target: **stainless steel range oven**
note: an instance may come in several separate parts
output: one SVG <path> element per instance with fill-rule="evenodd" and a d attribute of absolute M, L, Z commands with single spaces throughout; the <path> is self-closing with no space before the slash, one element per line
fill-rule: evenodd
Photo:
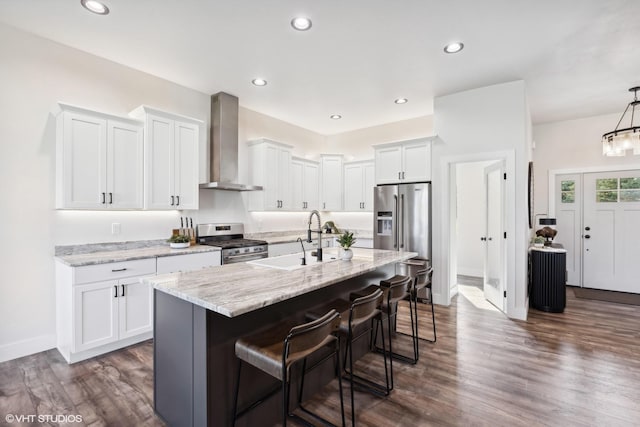
<path fill-rule="evenodd" d="M 249 261 L 268 257 L 268 246 L 267 241 L 247 239 L 244 238 L 244 226 L 240 223 L 229 223 L 225 224 L 215 223 L 213 224 L 198 224 L 197 229 L 197 239 L 199 244 L 218 247 L 222 249 L 222 264 L 229 264 Z"/>

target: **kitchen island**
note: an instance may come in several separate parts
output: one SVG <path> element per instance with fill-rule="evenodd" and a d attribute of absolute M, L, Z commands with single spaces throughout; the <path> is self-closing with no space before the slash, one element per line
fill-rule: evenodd
<path fill-rule="evenodd" d="M 325 251 L 324 262 L 298 268 L 290 271 L 241 263 L 191 272 L 162 275 L 143 279 L 155 288 L 154 295 L 154 406 L 157 413 L 171 426 L 231 426 L 233 394 L 237 364 L 234 349 L 235 340 L 240 337 L 269 327 L 283 318 L 295 318 L 301 323 L 305 321 L 305 312 L 336 297 L 348 297 L 349 293 L 394 274 L 395 263 L 414 257 L 417 253 L 366 249 L 355 249 L 352 261 L 335 260 L 338 251 Z M 273 379 L 253 369 L 242 370 L 240 406 L 274 386 Z M 237 425 L 269 425 L 278 421 L 278 399 L 272 398 L 239 419 Z M 305 382 L 305 392 L 312 393 L 332 379 L 332 366 L 312 372 Z"/>

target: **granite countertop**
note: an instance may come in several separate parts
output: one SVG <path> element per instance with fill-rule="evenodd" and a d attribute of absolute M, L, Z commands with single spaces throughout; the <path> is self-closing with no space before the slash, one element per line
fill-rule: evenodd
<path fill-rule="evenodd" d="M 257 239 L 267 241 L 268 244 L 286 243 L 295 242 L 300 237 L 304 239 L 307 235 L 307 229 L 303 230 L 270 232 L 250 233 L 245 233 L 245 237 L 249 239 Z M 373 239 L 373 233 L 369 230 L 348 230 L 354 232 L 354 238 Z M 341 233 L 336 234 L 334 233 L 323 233 L 322 238 L 325 239 L 334 239 L 341 235 Z M 317 234 L 313 232 L 313 239 L 317 239 Z"/>
<path fill-rule="evenodd" d="M 106 247 L 102 250 L 96 250 L 92 252 L 84 252 L 80 249 L 74 253 L 72 249 L 65 251 L 60 251 L 56 247 L 56 259 L 69 266 L 76 267 L 106 263 L 126 261 L 149 258 L 171 256 L 205 252 L 221 251 L 220 248 L 202 245 L 193 245 L 187 248 L 181 249 L 172 249 L 167 242 L 148 246 L 142 245 L 136 248 L 134 243 L 130 247 L 108 248 Z"/>
<path fill-rule="evenodd" d="M 385 265 L 406 260 L 418 255 L 417 253 L 355 248 L 352 261 L 327 261 L 290 271 L 242 263 L 224 265 L 220 267 L 182 273 L 173 273 L 144 278 L 143 281 L 150 284 L 156 289 L 227 317 L 234 317 L 361 275 Z M 327 249 L 325 255 L 332 254 L 331 249 Z"/>

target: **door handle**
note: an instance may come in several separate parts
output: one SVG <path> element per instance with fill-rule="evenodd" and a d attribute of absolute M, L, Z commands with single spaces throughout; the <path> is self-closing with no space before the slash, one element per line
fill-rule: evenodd
<path fill-rule="evenodd" d="M 490 237 L 487 238 L 488 241 L 492 241 L 492 238 Z"/>
<path fill-rule="evenodd" d="M 394 195 L 395 203 L 395 222 L 394 227 L 395 225 L 395 231 L 394 248 L 398 248 L 398 212 L 399 208 L 398 197 L 397 195 Z"/>
<path fill-rule="evenodd" d="M 585 227 L 586 232 L 587 231 L 590 231 L 590 227 L 586 226 L 588 227 Z"/>
<path fill-rule="evenodd" d="M 400 248 L 404 248 L 404 220 L 403 215 L 404 217 L 404 194 L 401 194 L 400 198 L 401 200 L 400 211 L 401 209 L 401 216 L 399 216 L 401 223 L 400 221 L 401 231 L 401 239 Z"/>
<path fill-rule="evenodd" d="M 479 238 L 482 240 L 480 241 L 487 241 L 487 239 L 488 238 L 484 237 Z"/>
<path fill-rule="evenodd" d="M 590 239 L 591 236 L 587 234 L 587 235 L 584 236 L 585 239 Z"/>

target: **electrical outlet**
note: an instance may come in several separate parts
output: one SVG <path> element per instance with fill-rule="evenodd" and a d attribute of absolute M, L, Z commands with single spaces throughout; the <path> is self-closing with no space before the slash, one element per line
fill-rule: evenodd
<path fill-rule="evenodd" d="M 121 230 L 121 224 L 119 223 L 112 223 L 111 228 L 112 235 L 116 235 L 120 234 Z"/>

